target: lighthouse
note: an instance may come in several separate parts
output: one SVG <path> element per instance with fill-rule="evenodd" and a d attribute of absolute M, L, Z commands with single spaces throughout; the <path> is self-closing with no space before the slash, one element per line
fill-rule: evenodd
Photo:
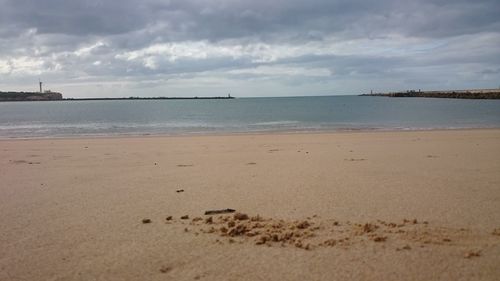
<path fill-rule="evenodd" d="M 41 94 L 42 92 L 42 83 L 39 79 L 39 88 Z"/>

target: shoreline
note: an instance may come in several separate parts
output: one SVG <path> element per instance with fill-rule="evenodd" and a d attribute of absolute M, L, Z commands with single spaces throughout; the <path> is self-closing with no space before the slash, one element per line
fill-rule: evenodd
<path fill-rule="evenodd" d="M 361 133 L 408 132 L 428 132 L 451 131 L 479 131 L 483 130 L 487 131 L 492 130 L 500 130 L 500 127 L 462 127 L 458 128 L 405 128 L 401 129 L 383 128 L 342 129 L 322 129 L 312 130 L 308 129 L 302 130 L 280 130 L 258 131 L 236 132 L 212 132 L 170 133 L 160 133 L 156 134 L 152 133 L 137 134 L 133 133 L 103 134 L 70 135 L 58 136 L 12 137 L 0 137 L 0 141 L 29 140 L 59 140 L 90 139 L 110 139 L 133 138 L 157 138 L 180 137 L 184 137 L 227 136 L 248 136 L 271 135 L 306 135 L 311 134 L 313 135 L 355 133 Z"/>

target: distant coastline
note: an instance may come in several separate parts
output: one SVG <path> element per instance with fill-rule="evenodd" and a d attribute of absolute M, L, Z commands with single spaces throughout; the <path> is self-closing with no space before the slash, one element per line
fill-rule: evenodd
<path fill-rule="evenodd" d="M 128 100 L 209 100 L 213 99 L 217 100 L 234 99 L 234 97 L 230 95 L 226 96 L 208 97 L 130 97 L 108 98 L 63 98 L 62 93 L 48 91 L 44 92 L 0 92 L 0 102 L 8 102 L 21 101 L 25 102 L 34 101 L 85 101 Z"/>
<path fill-rule="evenodd" d="M 394 97 L 413 97 L 436 98 L 443 98 L 466 99 L 500 99 L 500 89 L 476 89 L 472 90 L 460 90 L 438 91 L 416 91 L 412 90 L 404 92 L 375 93 L 365 94 L 359 96 L 371 96 Z"/>

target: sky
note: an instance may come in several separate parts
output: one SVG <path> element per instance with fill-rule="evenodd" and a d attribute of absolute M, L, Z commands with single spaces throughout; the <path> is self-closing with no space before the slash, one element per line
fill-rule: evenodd
<path fill-rule="evenodd" d="M 483 88 L 500 88 L 500 0 L 308 0 L 64 0 L 0 0 L 0 90 L 38 91 L 38 78 L 43 81 L 46 89 L 62 92 L 65 97 L 192 96 L 217 96 L 230 94 L 239 97 L 331 95 L 355 94 L 415 89 L 430 90 Z"/>

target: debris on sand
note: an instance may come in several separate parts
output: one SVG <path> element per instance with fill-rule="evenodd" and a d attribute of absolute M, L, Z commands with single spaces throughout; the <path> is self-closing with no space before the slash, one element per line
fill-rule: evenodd
<path fill-rule="evenodd" d="M 346 161 L 354 162 L 361 161 L 365 161 L 368 159 L 360 158 L 351 158 L 347 159 L 343 159 Z"/>
<path fill-rule="evenodd" d="M 178 193 L 180 193 L 184 192 L 184 189 L 180 189 L 175 191 Z"/>
<path fill-rule="evenodd" d="M 142 223 L 145 224 L 151 223 L 152 222 L 151 219 L 145 218 L 143 220 L 142 218 Z"/>
<path fill-rule="evenodd" d="M 186 220 L 189 219 L 189 215 L 184 215 L 180 217 L 182 220 Z"/>
<path fill-rule="evenodd" d="M 232 213 L 236 211 L 234 209 L 230 209 L 228 208 L 226 209 L 215 210 L 211 210 L 205 211 L 205 213 L 203 214 L 208 215 L 221 214 Z"/>
<path fill-rule="evenodd" d="M 166 219 L 168 221 L 172 220 L 174 218 L 171 216 L 167 216 Z"/>
<path fill-rule="evenodd" d="M 464 258 L 471 259 L 469 258 L 478 257 L 480 256 L 480 251 L 469 251 L 471 252 L 467 252 L 464 256 Z"/>

